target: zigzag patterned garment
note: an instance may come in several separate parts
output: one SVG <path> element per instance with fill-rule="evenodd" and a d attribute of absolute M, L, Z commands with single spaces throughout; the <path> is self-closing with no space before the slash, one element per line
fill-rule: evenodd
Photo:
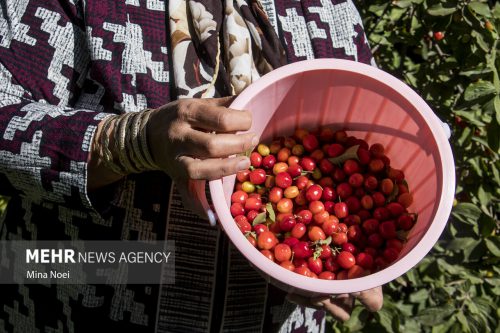
<path fill-rule="evenodd" d="M 86 192 L 87 157 L 96 126 L 103 117 L 111 113 L 136 112 L 148 107 L 155 108 L 176 98 L 180 90 L 173 70 L 169 30 L 169 2 L 161 0 L 69 0 L 65 1 L 5 0 L 0 5 L 0 194 L 12 198 L 0 226 L 0 240 L 102 239 L 127 239 L 132 240 L 169 239 L 176 240 L 176 283 L 171 285 L 4 285 L 0 287 L 0 332 L 215 332 L 323 332 L 325 323 L 323 312 L 294 306 L 284 301 L 282 292 L 268 285 L 230 245 L 220 229 L 210 227 L 182 208 L 179 197 L 168 177 L 159 171 L 134 175 L 94 193 Z M 326 57 L 342 58 L 368 63 L 373 62 L 359 15 L 351 0 L 260 0 L 261 4 L 286 53 L 287 62 Z M 0 274 L 13 273 L 8 260 L 0 259 Z M 234 0 L 234 8 L 245 2 Z"/>

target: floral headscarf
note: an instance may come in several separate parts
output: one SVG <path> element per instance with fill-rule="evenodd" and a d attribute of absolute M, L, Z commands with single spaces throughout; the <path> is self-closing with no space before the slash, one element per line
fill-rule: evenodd
<path fill-rule="evenodd" d="M 286 58 L 284 50 L 259 1 L 255 0 L 174 0 L 169 2 L 171 47 L 173 55 L 173 62 L 175 83 L 178 98 L 208 97 L 217 97 L 237 94 L 262 75 L 286 63 Z"/>

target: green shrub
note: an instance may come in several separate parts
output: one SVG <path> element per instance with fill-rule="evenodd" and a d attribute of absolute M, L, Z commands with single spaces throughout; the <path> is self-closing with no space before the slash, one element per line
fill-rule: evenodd
<path fill-rule="evenodd" d="M 455 158 L 457 183 L 456 199 L 450 220 L 440 240 L 429 255 L 410 272 L 384 287 L 384 307 L 379 313 L 371 314 L 358 305 L 354 311 L 351 320 L 344 324 L 332 322 L 334 332 L 481 332 L 500 332 L 500 279 L 499 200 L 500 184 L 499 165 L 500 113 L 500 40 L 500 3 L 480 1 L 377 0 L 357 2 L 376 61 L 380 67 L 403 80 L 419 93 L 431 106 L 442 120 L 448 123 L 452 129 L 451 142 Z"/>

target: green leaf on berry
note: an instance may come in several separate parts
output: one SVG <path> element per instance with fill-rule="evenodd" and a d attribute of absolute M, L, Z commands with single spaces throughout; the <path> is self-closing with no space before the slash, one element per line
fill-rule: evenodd
<path fill-rule="evenodd" d="M 265 223 L 267 219 L 266 216 L 266 212 L 261 212 L 263 213 L 259 213 L 254 219 L 252 223 L 253 226 L 255 226 L 259 224 Z"/>
<path fill-rule="evenodd" d="M 248 231 L 244 233 L 245 237 L 251 236 L 255 239 L 257 239 L 257 236 L 255 232 L 253 231 Z"/>
<path fill-rule="evenodd" d="M 333 163 L 338 165 L 350 159 L 359 160 L 357 152 L 359 148 L 359 145 L 355 145 L 346 149 L 344 153 L 336 157 L 328 158 L 329 161 Z"/>
<path fill-rule="evenodd" d="M 323 250 L 321 246 L 316 246 L 313 256 L 314 261 L 315 260 L 320 257 Z"/>
<path fill-rule="evenodd" d="M 276 218 L 275 213 L 273 208 L 272 203 L 268 202 L 266 205 L 266 210 L 271 221 L 275 222 L 276 220 Z"/>

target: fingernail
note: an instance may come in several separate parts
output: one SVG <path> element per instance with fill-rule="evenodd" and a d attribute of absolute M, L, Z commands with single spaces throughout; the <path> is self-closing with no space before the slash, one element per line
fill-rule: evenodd
<path fill-rule="evenodd" d="M 216 218 L 215 213 L 211 210 L 213 209 L 208 209 L 206 212 L 208 219 L 209 222 L 212 227 L 216 226 Z"/>
<path fill-rule="evenodd" d="M 246 157 L 245 158 L 239 161 L 237 165 L 237 168 L 240 170 L 244 170 L 249 168 L 250 164 L 250 160 Z"/>
<path fill-rule="evenodd" d="M 252 140 L 252 146 L 256 146 L 259 142 L 259 138 L 258 136 L 254 136 Z"/>

